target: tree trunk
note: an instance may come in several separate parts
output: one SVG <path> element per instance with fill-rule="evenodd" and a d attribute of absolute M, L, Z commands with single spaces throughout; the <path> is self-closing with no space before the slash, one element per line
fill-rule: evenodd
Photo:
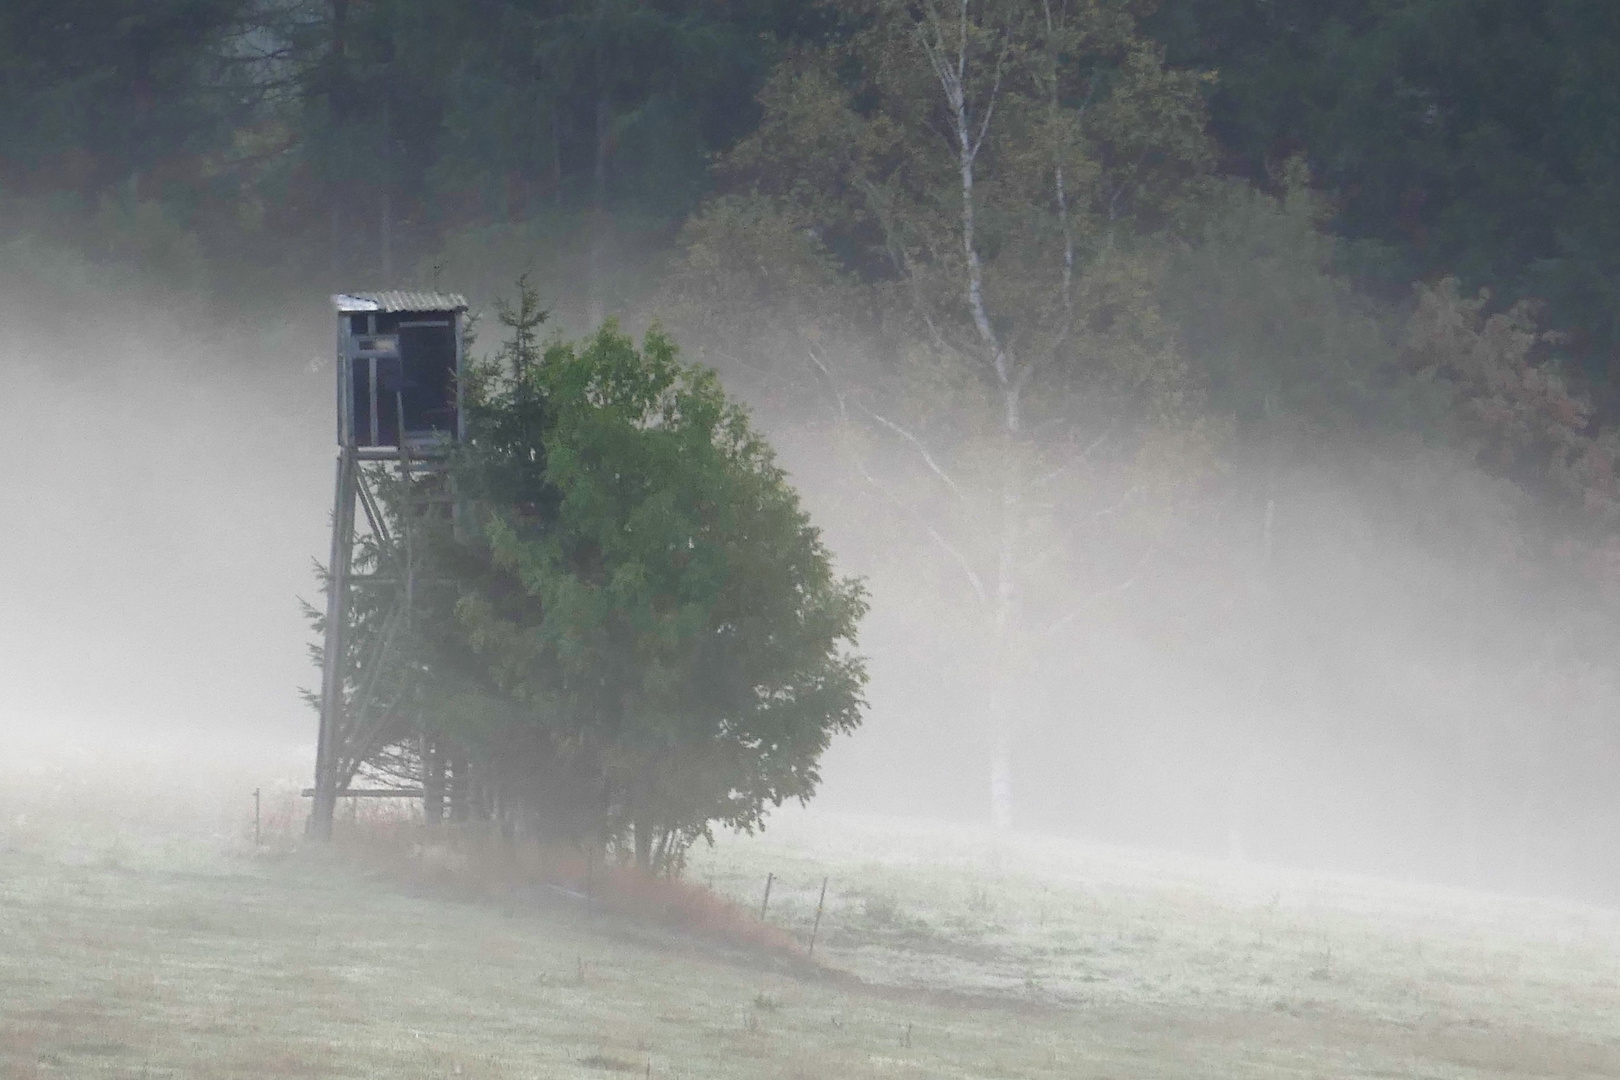
<path fill-rule="evenodd" d="M 638 820 L 634 826 L 634 838 L 635 858 L 637 869 L 650 873 L 652 869 L 653 827 L 649 821 L 643 818 Z"/>
<path fill-rule="evenodd" d="M 1229 763 L 1226 812 L 1227 824 L 1227 857 L 1234 862 L 1246 861 L 1248 853 L 1249 806 L 1255 771 L 1260 728 L 1265 724 L 1266 702 L 1271 682 L 1272 648 L 1271 620 L 1274 609 L 1271 581 L 1276 505 L 1276 452 L 1273 448 L 1267 463 L 1262 492 L 1259 564 L 1253 588 L 1251 606 L 1257 620 L 1247 713 L 1247 729 L 1240 734 L 1240 746 L 1235 760 Z"/>
<path fill-rule="evenodd" d="M 991 740 L 990 785 L 992 823 L 999 832 L 1011 829 L 1014 809 L 1012 755 L 1015 735 L 1014 716 L 1016 634 L 1021 620 L 1020 597 L 1017 585 L 1019 540 L 1021 532 L 1022 482 L 1014 439 L 1018 416 L 1017 401 L 1007 403 L 1008 430 L 1005 434 L 1000 519 L 991 642 L 992 662 L 988 717 Z"/>
<path fill-rule="evenodd" d="M 965 2 L 960 13 L 960 35 L 947 33 L 940 12 L 932 8 L 919 28 L 919 39 L 938 80 L 948 112 L 960 190 L 960 226 L 964 274 L 963 295 L 967 312 L 984 348 L 983 360 L 1002 401 L 1002 467 L 995 575 L 987 594 L 980 593 L 990 610 L 988 721 L 991 749 L 990 776 L 991 817 L 996 830 L 1010 829 L 1013 819 L 1014 663 L 1023 613 L 1017 583 L 1025 506 L 1020 458 L 1022 389 L 1029 372 L 1001 341 L 985 300 L 982 259 L 976 245 L 976 162 L 1003 84 L 999 62 L 993 85 L 975 105 L 970 103 L 967 44 L 969 13 Z"/>
<path fill-rule="evenodd" d="M 448 777 L 446 784 L 451 821 L 460 822 L 470 820 L 472 811 L 472 779 L 469 761 L 463 756 L 457 755 L 446 762 Z"/>
<path fill-rule="evenodd" d="M 996 684 L 992 686 L 988 711 L 988 717 L 992 735 L 990 766 L 990 792 L 992 824 L 998 832 L 1010 831 L 1013 821 L 1012 728 L 1012 712 L 1008 685 L 998 677 Z"/>
<path fill-rule="evenodd" d="M 1520 892 L 1528 894 L 1534 891 L 1533 859 L 1536 809 L 1534 789 L 1526 784 L 1517 803 L 1515 819 L 1515 886 Z"/>
<path fill-rule="evenodd" d="M 445 814 L 445 756 L 441 747 L 433 739 L 424 739 L 422 745 L 424 805 L 424 816 L 428 824 L 437 825 L 443 821 Z"/>

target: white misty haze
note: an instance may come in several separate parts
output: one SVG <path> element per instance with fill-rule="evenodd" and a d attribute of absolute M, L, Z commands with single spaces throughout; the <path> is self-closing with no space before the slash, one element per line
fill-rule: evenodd
<path fill-rule="evenodd" d="M 1030 570 L 1019 585 L 1045 611 L 1084 610 L 1068 632 L 1028 643 L 1018 704 L 1014 781 L 1018 828 L 1272 862 L 1529 891 L 1612 897 L 1620 879 L 1611 851 L 1620 827 L 1611 784 L 1620 742 L 1613 720 L 1620 697 L 1601 619 L 1535 556 L 1541 511 L 1512 485 L 1487 475 L 1455 450 L 1399 436 L 1370 434 L 1302 448 L 1272 472 L 1269 531 L 1260 479 L 1240 455 L 1173 501 L 1169 527 L 1123 524 L 1094 529 L 1066 564 Z M 929 529 L 960 545 L 978 544 L 972 523 L 939 511 L 941 494 L 904 439 L 851 438 L 831 419 L 775 407 L 769 390 L 760 394 L 762 416 L 846 568 L 869 576 L 874 601 L 861 644 L 872 657 L 872 719 L 856 739 L 836 744 L 828 757 L 828 804 L 985 820 L 989 738 L 981 727 L 987 621 L 960 569 Z M 1079 477 L 1051 497 L 1058 523 L 1104 517 L 1116 500 Z M 906 477 L 911 485 L 875 487 L 866 476 Z"/>
<path fill-rule="evenodd" d="M 1253 582 L 1258 519 L 1239 468 L 1178 508 L 1176 529 L 1130 590 L 1099 604 L 1037 659 L 1021 693 L 1016 774 L 1018 828 L 1225 856 L 1239 844 L 1249 859 L 1529 890 L 1612 896 L 1620 877 L 1608 852 L 1619 834 L 1610 778 L 1619 695 L 1607 667 L 1534 660 L 1549 632 L 1566 625 L 1559 600 L 1501 580 L 1501 547 L 1514 544 L 1511 493 L 1440 453 L 1353 447 L 1298 463 L 1278 486 L 1273 559 L 1262 598 Z M 200 759 L 247 743 L 279 748 L 270 782 L 283 778 L 287 748 L 312 746 L 315 719 L 296 692 L 314 681 L 297 597 L 314 595 L 311 561 L 327 553 L 333 453 L 329 315 L 319 294 L 281 321 L 256 311 L 236 317 L 117 278 L 103 280 L 65 260 L 53 274 L 12 272 L 0 301 L 0 397 L 7 405 L 6 527 L 0 539 L 0 726 L 39 738 L 88 726 L 149 735 Z M 986 739 L 977 726 L 976 632 L 968 595 L 931 542 L 858 480 L 826 418 L 761 406 L 758 411 L 846 572 L 869 576 L 875 605 L 860 642 L 872 662 L 871 709 L 863 729 L 827 755 L 823 801 L 831 807 L 978 822 L 987 819 Z M 1035 596 L 1078 588 L 1073 574 L 1029 580 Z M 903 447 L 870 444 L 876 463 L 903 472 Z M 1065 513 L 1091 513 L 1083 487 L 1063 492 Z M 1132 536 L 1122 535 L 1113 565 L 1131 565 Z M 1255 660 L 1257 633 L 1276 645 L 1269 661 Z M 486 320 L 481 350 L 494 349 L 494 327 Z"/>
<path fill-rule="evenodd" d="M 6 527 L 0 535 L 0 657 L 0 725 L 37 729 L 66 724 L 192 732 L 203 755 L 211 733 L 311 742 L 309 716 L 295 689 L 309 678 L 296 595 L 313 591 L 309 560 L 323 548 L 330 477 L 330 390 L 289 342 L 308 339 L 249 331 L 195 303 L 153 303 L 151 290 L 117 292 L 72 280 L 11 288 L 0 300 L 0 400 L 6 401 Z"/>

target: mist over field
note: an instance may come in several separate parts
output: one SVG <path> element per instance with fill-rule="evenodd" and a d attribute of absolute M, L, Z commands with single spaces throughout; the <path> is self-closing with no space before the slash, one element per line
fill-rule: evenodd
<path fill-rule="evenodd" d="M 93 0 L 0 7 L 0 658 L 0 1076 L 1126 1076 L 1617 1076 L 1620 1036 L 1620 197 L 1611 75 L 1620 8 L 1600 0 L 1382 5 L 1356 0 L 709 3 L 698 0 Z M 440 383 L 464 295 L 470 349 L 454 404 L 472 437 L 441 465 L 368 472 L 341 643 L 328 654 L 334 765 L 315 778 L 322 649 L 344 371 L 411 384 L 400 324 L 432 311 Z"/>
<path fill-rule="evenodd" d="M 1490 670 L 1470 647 L 1534 652 L 1565 596 L 1504 580 L 1498 552 L 1513 493 L 1441 453 L 1347 445 L 1329 462 L 1296 466 L 1273 512 L 1276 612 L 1263 617 L 1283 656 L 1264 671 L 1232 630 L 1254 625 L 1252 589 L 1232 581 L 1252 568 L 1258 532 L 1238 470 L 1176 508 L 1180 520 L 1119 593 L 1087 607 L 1082 632 L 1036 658 L 1018 704 L 1018 829 L 1222 857 L 1546 894 L 1608 898 L 1617 874 L 1607 851 L 1618 820 L 1609 789 L 1614 677 L 1596 662 L 1560 668 L 1532 656 L 1525 669 Z M 4 377 L 15 439 L 17 527 L 6 535 L 5 713 L 38 754 L 59 728 L 75 743 L 166 745 L 180 757 L 240 763 L 262 747 L 312 760 L 315 720 L 296 692 L 316 682 L 295 598 L 319 595 L 311 563 L 325 558 L 331 487 L 329 330 L 319 296 L 284 322 L 276 312 L 220 312 L 196 297 L 86 266 L 59 254 L 57 279 L 11 270 Z M 986 819 L 985 745 L 971 596 L 925 535 L 874 517 L 884 496 L 864 490 L 826 417 L 775 414 L 768 399 L 757 410 L 844 570 L 869 579 L 874 607 L 861 638 L 873 668 L 870 714 L 859 733 L 832 745 L 819 801 L 831 808 L 976 824 Z M 904 467 L 904 447 L 861 451 Z"/>

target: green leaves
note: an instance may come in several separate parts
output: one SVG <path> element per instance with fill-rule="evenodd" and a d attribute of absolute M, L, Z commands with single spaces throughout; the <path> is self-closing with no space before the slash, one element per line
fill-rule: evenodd
<path fill-rule="evenodd" d="M 580 345 L 553 339 L 538 357 L 522 339 L 523 300 L 508 316 L 515 333 L 504 371 L 484 370 L 472 403 L 473 441 L 457 467 L 463 490 L 477 493 L 475 517 L 492 576 L 470 584 L 455 610 L 462 637 L 502 693 L 528 706 L 529 732 L 610 792 L 600 811 L 603 836 L 624 836 L 626 829 L 700 836 L 713 820 L 744 829 L 758 826 L 767 807 L 814 793 L 817 758 L 833 734 L 858 725 L 865 667 L 849 650 L 866 603 L 860 583 L 835 577 L 828 553 L 767 446 L 710 371 L 680 362 L 674 342 L 655 330 L 637 344 L 611 323 Z"/>

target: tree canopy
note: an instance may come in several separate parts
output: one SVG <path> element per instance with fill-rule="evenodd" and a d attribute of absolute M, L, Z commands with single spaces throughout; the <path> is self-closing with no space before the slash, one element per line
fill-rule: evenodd
<path fill-rule="evenodd" d="M 689 843 L 718 824 L 752 831 L 773 805 L 810 798 L 819 782 L 817 763 L 833 736 L 856 729 L 863 704 L 864 662 L 850 650 L 867 601 L 860 583 L 835 576 L 829 554 L 768 446 L 710 371 L 682 362 L 668 337 L 651 331 L 639 345 L 610 323 L 582 343 L 534 340 L 540 313 L 528 288 L 504 318 L 514 335 L 498 359 L 481 367 L 469 386 L 470 438 L 452 468 L 466 516 L 461 538 L 441 531 L 427 572 L 449 578 L 429 596 L 416 640 L 424 724 L 469 755 L 503 805 L 553 839 L 619 846 L 645 868 L 674 868 Z"/>

